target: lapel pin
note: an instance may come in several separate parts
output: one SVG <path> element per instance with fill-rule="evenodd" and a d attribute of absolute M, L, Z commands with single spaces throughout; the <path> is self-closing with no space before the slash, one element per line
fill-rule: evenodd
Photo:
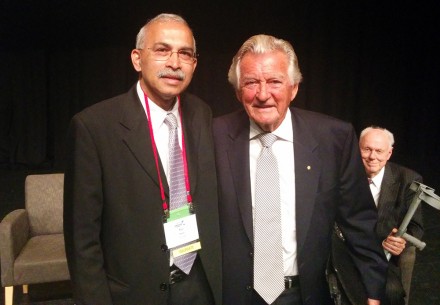
<path fill-rule="evenodd" d="M 311 170 L 311 166 L 309 164 L 307 167 L 307 170 Z"/>

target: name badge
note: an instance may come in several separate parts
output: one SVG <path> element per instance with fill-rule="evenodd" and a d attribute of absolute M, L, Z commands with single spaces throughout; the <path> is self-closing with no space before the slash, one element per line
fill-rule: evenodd
<path fill-rule="evenodd" d="M 199 250 L 201 247 L 199 240 L 199 236 L 196 218 L 196 214 L 190 214 L 189 211 L 188 206 L 184 206 L 184 207 L 170 211 L 170 217 L 168 222 L 164 224 L 165 237 L 168 248 L 173 249 L 173 255 L 174 257 L 182 255 L 186 253 Z"/>

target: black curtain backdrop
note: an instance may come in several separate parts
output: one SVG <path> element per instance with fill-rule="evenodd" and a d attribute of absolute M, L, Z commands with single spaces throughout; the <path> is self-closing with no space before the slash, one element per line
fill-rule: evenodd
<path fill-rule="evenodd" d="M 358 133 L 365 127 L 372 124 L 386 127 L 394 133 L 396 142 L 392 160 L 420 172 L 429 186 L 440 189 L 439 177 L 440 165 L 438 155 L 440 144 L 439 104 L 440 99 L 439 20 L 440 12 L 435 1 L 359 1 L 355 0 L 213 1 L 164 1 L 102 1 L 44 0 L 36 1 L 0 0 L 0 165 L 7 168 L 24 167 L 63 170 L 64 138 L 70 118 L 77 112 L 90 105 L 128 90 L 136 82 L 137 76 L 131 64 L 130 55 L 139 28 L 150 18 L 161 12 L 179 13 L 188 21 L 196 36 L 199 58 L 195 76 L 188 90 L 203 98 L 211 106 L 215 116 L 227 113 L 241 107 L 227 81 L 227 72 L 233 56 L 243 42 L 252 35 L 261 33 L 270 34 L 290 41 L 296 49 L 304 79 L 294 103 L 300 107 L 328 114 L 353 123 Z"/>

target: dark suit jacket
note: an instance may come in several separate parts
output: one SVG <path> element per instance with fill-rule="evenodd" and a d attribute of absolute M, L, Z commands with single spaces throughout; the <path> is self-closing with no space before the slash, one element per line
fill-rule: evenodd
<path fill-rule="evenodd" d="M 380 239 L 383 240 L 388 236 L 393 228 L 399 228 L 407 212 L 415 193 L 409 189 L 413 181 L 422 182 L 422 177 L 414 171 L 391 162 L 387 162 L 381 187 L 381 190 L 378 202 L 378 223 L 376 231 Z M 407 233 L 415 237 L 420 239 L 423 234 L 422 214 L 421 206 L 420 204 L 407 228 Z M 390 260 L 396 264 L 396 258 Z"/>
<path fill-rule="evenodd" d="M 127 93 L 94 105 L 73 117 L 68 135 L 68 160 L 65 174 L 64 227 L 67 257 L 73 285 L 76 304 L 97 305 L 114 305 L 167 304 L 167 291 L 162 291 L 169 278 L 169 253 L 166 249 L 162 217 L 163 213 L 157 173 L 148 128 L 146 115 L 134 86 Z M 185 134 L 191 190 L 195 207 L 202 248 L 199 255 L 217 304 L 221 304 L 221 259 L 214 154 L 211 129 L 211 111 L 201 100 L 191 95 L 182 95 L 183 130 Z M 163 169 L 160 164 L 162 180 L 168 198 L 168 187 Z"/>
<path fill-rule="evenodd" d="M 387 262 L 374 230 L 377 219 L 377 214 L 360 157 L 355 133 L 351 125 L 323 115 L 291 107 L 293 124 L 295 170 L 297 255 L 302 298 L 305 305 L 319 305 L 331 303 L 325 276 L 325 268 L 330 248 L 330 238 L 334 222 L 339 222 L 355 256 L 354 260 L 361 273 L 370 297 L 379 298 L 384 292 Z M 221 236 L 223 253 L 223 299 L 225 305 L 250 304 L 252 292 L 253 270 L 253 236 L 251 194 L 249 171 L 249 120 L 247 114 L 243 110 L 215 119 L 213 127 L 219 190 L 219 201 Z"/>

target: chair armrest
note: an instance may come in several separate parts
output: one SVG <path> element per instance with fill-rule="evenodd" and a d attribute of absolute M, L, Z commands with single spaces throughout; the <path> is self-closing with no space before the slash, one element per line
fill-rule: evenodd
<path fill-rule="evenodd" d="M 7 214 L 0 224 L 0 246 L 1 268 L 1 278 L 3 286 L 9 286 L 14 284 L 14 274 L 13 272 L 14 262 L 29 238 L 29 222 L 27 212 L 25 209 L 18 209 Z"/>

